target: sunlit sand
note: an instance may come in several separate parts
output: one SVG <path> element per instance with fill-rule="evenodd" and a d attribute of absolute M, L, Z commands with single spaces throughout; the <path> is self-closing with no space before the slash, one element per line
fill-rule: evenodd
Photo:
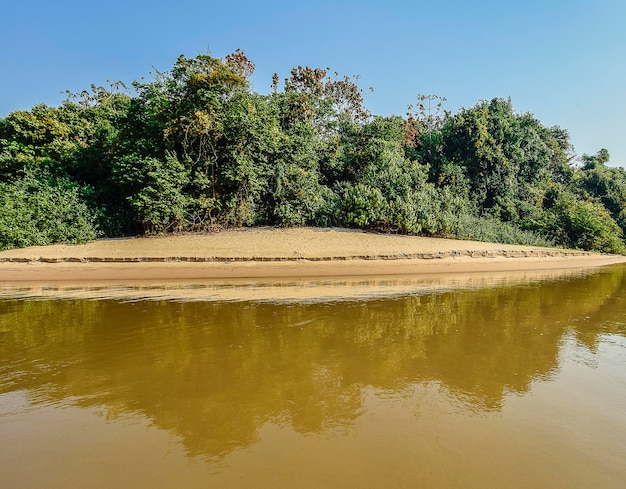
<path fill-rule="evenodd" d="M 284 229 L 255 228 L 214 233 L 160 237 L 99 240 L 85 245 L 58 245 L 11 250 L 0 252 L 0 295 L 14 296 L 152 299 L 165 298 L 183 300 L 260 300 L 273 299 L 336 298 L 426 292 L 433 290 L 507 281 L 549 279 L 587 269 L 626 261 L 626 257 L 567 250 L 421 237 L 381 234 L 342 229 L 294 228 Z"/>

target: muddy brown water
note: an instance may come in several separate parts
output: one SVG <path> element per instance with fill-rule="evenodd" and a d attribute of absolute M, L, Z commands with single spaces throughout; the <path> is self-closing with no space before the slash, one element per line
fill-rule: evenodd
<path fill-rule="evenodd" d="M 413 293 L 406 287 L 392 297 L 271 301 L 220 300 L 142 299 L 136 295 L 103 300 L 40 297 L 12 298 L 6 291 L 0 302 L 0 486 L 10 488 L 82 488 L 139 487 L 162 488 L 508 488 L 623 488 L 626 473 L 626 266 L 614 266 L 546 280 L 527 280 L 446 290 Z"/>

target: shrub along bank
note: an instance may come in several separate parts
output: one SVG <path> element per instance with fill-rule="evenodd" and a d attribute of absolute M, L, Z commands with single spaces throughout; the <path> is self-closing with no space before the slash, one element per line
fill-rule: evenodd
<path fill-rule="evenodd" d="M 170 71 L 156 74 L 151 81 L 134 82 L 132 93 L 119 83 L 72 95 L 58 108 L 39 104 L 28 111 L 16 111 L 0 120 L 0 249 L 58 242 L 82 242 L 100 236 L 211 230 L 220 227 L 267 225 L 284 226 L 341 226 L 395 232 L 536 245 L 556 245 L 609 252 L 624 252 L 626 177 L 624 170 L 607 166 L 608 154 L 604 149 L 576 164 L 568 133 L 559 127 L 545 127 L 530 114 L 516 114 L 510 101 L 496 98 L 453 113 L 442 110 L 443 98 L 421 95 L 406 117 L 372 115 L 364 108 L 363 93 L 351 77 L 330 77 L 326 70 L 297 67 L 283 81 L 275 74 L 270 95 L 254 93 L 249 82 L 255 65 L 239 50 L 222 58 L 202 54 L 193 58 L 179 57 Z"/>

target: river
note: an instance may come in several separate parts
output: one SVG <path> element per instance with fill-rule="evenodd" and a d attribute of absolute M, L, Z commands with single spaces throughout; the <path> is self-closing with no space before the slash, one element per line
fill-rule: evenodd
<path fill-rule="evenodd" d="M 0 300 L 0 486 L 8 488 L 324 488 L 623 488 L 626 477 L 626 266 L 613 266 L 536 279 L 466 281 L 436 286 L 415 280 L 380 281 L 369 287 L 364 281 L 321 284 L 333 294 L 283 295 L 293 284 L 255 286 L 264 293 L 227 298 L 199 286 L 169 286 L 168 293 L 133 286 L 107 294 L 102 288 L 87 288 L 5 289 Z M 233 289 L 222 285 L 218 289 L 231 294 Z"/>

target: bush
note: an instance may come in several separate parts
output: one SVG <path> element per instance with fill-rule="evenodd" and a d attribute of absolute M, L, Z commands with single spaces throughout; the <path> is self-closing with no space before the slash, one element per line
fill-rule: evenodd
<path fill-rule="evenodd" d="M 8 183 L 0 183 L 0 250 L 35 245 L 47 245 L 55 243 L 82 243 L 97 238 L 94 213 L 89 209 L 81 195 L 80 188 L 65 181 L 46 182 L 30 177 L 25 178 Z"/>
<path fill-rule="evenodd" d="M 548 229 L 554 237 L 555 241 L 568 247 L 611 253 L 622 253 L 626 251 L 622 237 L 622 231 L 606 209 L 598 202 L 586 200 L 578 200 L 570 194 L 563 194 L 559 199 L 554 207 L 548 211 L 552 218 L 547 221 L 550 223 Z"/>
<path fill-rule="evenodd" d="M 389 206 L 380 189 L 360 182 L 355 185 L 348 184 L 344 187 L 342 198 L 342 205 L 343 223 L 349 227 L 368 228 L 386 228 L 389 222 L 388 215 Z"/>

